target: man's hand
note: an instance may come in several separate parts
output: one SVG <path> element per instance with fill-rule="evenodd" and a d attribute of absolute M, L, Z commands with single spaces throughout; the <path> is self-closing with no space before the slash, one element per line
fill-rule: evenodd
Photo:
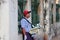
<path fill-rule="evenodd" d="M 25 36 L 24 34 L 24 40 L 28 39 L 27 38 L 26 34 Z"/>
<path fill-rule="evenodd" d="M 25 29 L 23 28 L 24 40 L 28 39 L 27 38 Z"/>

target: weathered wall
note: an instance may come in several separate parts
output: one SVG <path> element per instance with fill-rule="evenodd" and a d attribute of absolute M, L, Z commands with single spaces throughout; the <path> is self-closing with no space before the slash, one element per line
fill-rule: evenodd
<path fill-rule="evenodd" d="M 1 39 L 0 40 L 18 40 L 18 8 L 17 7 L 18 3 L 17 5 L 17 0 L 3 0 L 6 2 L 2 3 L 1 2 L 0 8 L 1 12 L 0 10 L 0 35 Z"/>

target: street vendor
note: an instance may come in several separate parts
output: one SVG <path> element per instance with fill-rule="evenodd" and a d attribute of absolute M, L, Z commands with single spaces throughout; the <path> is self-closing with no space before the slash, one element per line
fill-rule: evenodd
<path fill-rule="evenodd" d="M 21 20 L 21 25 L 24 37 L 24 40 L 33 40 L 33 39 L 30 33 L 29 33 L 31 29 L 32 28 L 30 23 L 28 22 L 28 18 L 30 18 L 30 12 L 32 11 L 24 10 L 23 14 L 24 16 Z"/>

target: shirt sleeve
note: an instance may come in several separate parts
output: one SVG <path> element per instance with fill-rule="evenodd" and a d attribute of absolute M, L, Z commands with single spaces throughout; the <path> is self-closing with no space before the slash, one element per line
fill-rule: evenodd
<path fill-rule="evenodd" d="M 21 20 L 21 27 L 24 28 L 25 28 L 26 24 L 25 20 Z"/>

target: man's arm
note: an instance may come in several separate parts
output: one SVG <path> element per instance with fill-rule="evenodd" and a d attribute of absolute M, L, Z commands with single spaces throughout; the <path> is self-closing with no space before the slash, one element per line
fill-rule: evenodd
<path fill-rule="evenodd" d="M 25 31 L 26 24 L 25 20 L 21 20 L 21 25 L 23 34 L 25 35 L 26 33 L 26 29 Z"/>
<path fill-rule="evenodd" d="M 26 34 L 26 32 L 24 28 L 23 27 L 22 31 L 25 36 Z"/>

